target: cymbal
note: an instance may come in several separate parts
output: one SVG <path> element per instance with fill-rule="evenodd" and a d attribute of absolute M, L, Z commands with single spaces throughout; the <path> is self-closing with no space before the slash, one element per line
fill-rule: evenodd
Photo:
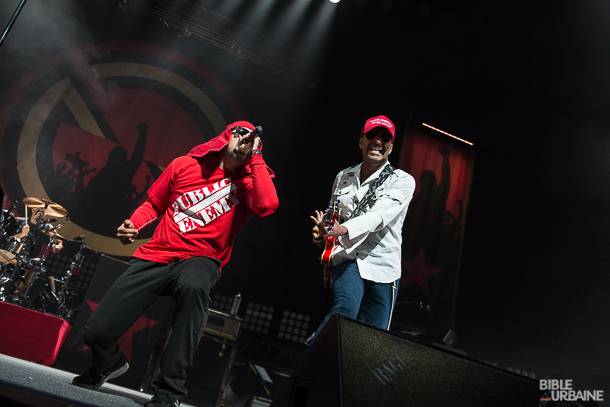
<path fill-rule="evenodd" d="M 31 208 L 42 208 L 46 207 L 46 202 L 48 202 L 47 200 L 39 198 L 33 197 L 27 197 L 23 198 L 23 203 L 27 206 Z"/>
<path fill-rule="evenodd" d="M 16 255 L 8 251 L 4 250 L 0 250 L 0 264 L 16 264 Z"/>
<path fill-rule="evenodd" d="M 44 210 L 44 214 L 43 216 L 47 218 L 65 218 L 68 214 L 68 210 L 66 209 L 62 206 L 56 203 L 49 203 L 48 207 Z"/>
<path fill-rule="evenodd" d="M 55 231 L 57 229 L 54 229 L 45 234 L 52 238 L 55 238 L 60 239 L 65 241 L 69 241 L 70 240 Z"/>

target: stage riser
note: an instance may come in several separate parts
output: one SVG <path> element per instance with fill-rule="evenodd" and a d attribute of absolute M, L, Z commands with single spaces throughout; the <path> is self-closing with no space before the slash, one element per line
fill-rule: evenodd
<path fill-rule="evenodd" d="M 74 374 L 0 354 L 0 406 L 11 406 L 15 405 L 43 407 L 78 406 L 90 406 L 137 407 L 142 405 L 150 399 L 149 395 L 107 383 L 99 391 L 95 391 L 74 386 L 71 384 Z"/>

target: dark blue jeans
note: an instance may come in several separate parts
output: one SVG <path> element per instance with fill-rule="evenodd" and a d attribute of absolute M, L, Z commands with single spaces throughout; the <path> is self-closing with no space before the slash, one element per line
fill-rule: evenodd
<path fill-rule="evenodd" d="M 333 314 L 338 314 L 367 324 L 381 329 L 388 330 L 398 291 L 399 280 L 389 283 L 379 283 L 362 279 L 359 273 L 357 261 L 349 261 L 333 267 L 332 272 L 333 305 L 315 332 L 317 338 L 323 327 Z"/>

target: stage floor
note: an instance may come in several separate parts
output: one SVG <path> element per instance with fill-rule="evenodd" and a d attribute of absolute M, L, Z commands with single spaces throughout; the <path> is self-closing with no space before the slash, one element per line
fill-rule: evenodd
<path fill-rule="evenodd" d="M 72 385 L 71 382 L 75 374 L 0 354 L 0 405 L 43 406 L 47 407 L 64 406 L 84 406 L 133 407 L 140 406 L 150 399 L 151 395 L 126 388 L 107 383 L 97 391 L 82 388 Z M 188 403 L 181 406 L 189 407 Z"/>

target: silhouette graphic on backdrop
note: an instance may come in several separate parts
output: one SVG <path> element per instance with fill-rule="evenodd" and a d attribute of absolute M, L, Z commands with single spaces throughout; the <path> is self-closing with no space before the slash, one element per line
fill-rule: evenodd
<path fill-rule="evenodd" d="M 88 199 L 115 204 L 115 203 L 122 207 L 135 207 L 144 193 L 138 193 L 133 183 L 133 179 L 137 170 L 143 161 L 146 142 L 146 135 L 148 131 L 148 126 L 142 123 L 137 126 L 138 134 L 138 138 L 132 156 L 128 160 L 128 153 L 127 149 L 120 145 L 115 146 L 109 154 L 107 164 L 90 181 L 84 192 Z M 147 179 L 147 188 L 150 182 L 149 176 Z M 112 190 L 112 194 L 108 193 Z"/>
<path fill-rule="evenodd" d="M 65 196 L 71 193 L 82 193 L 84 189 L 84 180 L 85 176 L 96 171 L 96 168 L 87 168 L 88 163 L 81 159 L 79 150 L 74 153 L 65 155 L 64 160 L 57 165 L 54 171 L 55 183 L 55 187 L 60 189 L 63 193 L 59 196 Z"/>
<path fill-rule="evenodd" d="M 449 148 L 445 145 L 441 145 L 438 150 L 442 157 L 440 181 L 437 185 L 436 174 L 431 170 L 422 171 L 419 181 L 419 191 L 415 194 L 410 206 L 405 223 L 407 233 L 404 246 L 404 255 L 407 265 L 407 282 L 415 282 L 421 289 L 420 295 L 425 295 L 428 290 L 428 280 L 430 276 L 446 270 L 454 270 L 457 265 L 457 258 L 462 217 L 462 203 L 459 201 L 459 212 L 456 216 L 447 209 L 447 200 L 451 187 L 451 171 L 449 161 Z"/>
<path fill-rule="evenodd" d="M 69 209 L 71 218 L 78 219 L 81 224 L 107 236 L 114 236 L 116 224 L 121 222 L 114 214 L 120 214 L 123 218 L 125 213 L 131 213 L 138 205 L 144 197 L 148 188 L 160 173 L 159 167 L 146 161 L 147 167 L 150 173 L 146 175 L 145 186 L 139 191 L 134 183 L 136 173 L 143 162 L 148 130 L 148 126 L 144 122 L 137 125 L 138 138 L 130 158 L 127 149 L 121 145 L 117 145 L 109 152 L 105 166 L 99 169 L 89 167 L 89 163 L 81 157 L 81 151 L 76 151 L 65 155 L 64 160 L 56 165 L 50 185 L 54 196 L 62 197 L 64 205 Z M 85 177 L 90 174 L 94 174 L 89 181 L 85 183 Z"/>

